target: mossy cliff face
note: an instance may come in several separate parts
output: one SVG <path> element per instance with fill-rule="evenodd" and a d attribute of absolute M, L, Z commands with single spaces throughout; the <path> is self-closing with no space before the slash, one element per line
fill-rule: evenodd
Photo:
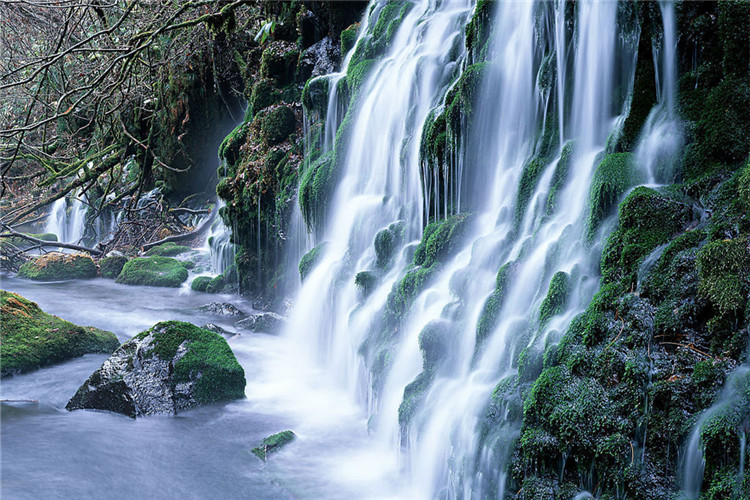
<path fill-rule="evenodd" d="M 245 54 L 245 79 L 247 86 L 248 109 L 244 120 L 222 143 L 219 152 L 222 164 L 218 172 L 220 179 L 216 192 L 227 202 L 220 214 L 233 231 L 232 242 L 240 246 L 236 258 L 240 290 L 269 302 L 276 300 L 285 270 L 281 257 L 286 237 L 288 220 L 294 203 L 303 162 L 303 112 L 301 103 L 306 82 L 337 66 L 340 58 L 340 32 L 359 18 L 363 3 L 305 2 L 285 5 L 277 14 L 277 26 L 272 38 L 255 50 Z M 320 94 L 317 98 L 328 100 Z"/>
<path fill-rule="evenodd" d="M 36 303 L 32 302 L 17 294 L 0 290 L 0 317 L 2 324 L 0 350 L 1 369 L 0 377 L 31 371 L 50 364 L 63 361 L 89 353 L 111 353 L 120 344 L 114 334 L 91 327 L 80 327 L 59 318 L 43 312 Z"/>
<path fill-rule="evenodd" d="M 39 281 L 51 281 L 94 278 L 97 274 L 97 270 L 96 265 L 91 257 L 87 254 L 66 254 L 53 252 L 36 258 L 22 265 L 19 270 L 18 277 Z"/>
<path fill-rule="evenodd" d="M 159 323 L 150 329 L 139 334 L 118 348 L 112 355 L 78 390 L 66 406 L 67 410 L 94 409 L 118 412 L 134 418 L 154 414 L 174 414 L 182 410 L 205 404 L 243 398 L 245 383 L 244 371 L 235 358 L 230 347 L 221 335 L 184 322 L 170 321 Z"/>

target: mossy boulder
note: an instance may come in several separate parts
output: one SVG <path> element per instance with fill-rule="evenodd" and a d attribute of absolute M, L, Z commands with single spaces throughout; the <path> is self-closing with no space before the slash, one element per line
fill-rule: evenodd
<path fill-rule="evenodd" d="M 0 317 L 2 321 L 0 351 L 1 366 L 0 377 L 27 372 L 54 363 L 63 361 L 89 353 L 110 353 L 120 345 L 114 334 L 91 327 L 78 326 L 42 311 L 37 304 L 12 292 L 0 291 Z"/>
<path fill-rule="evenodd" d="M 326 248 L 326 244 L 325 242 L 318 245 L 305 254 L 300 261 L 299 266 L 299 271 L 301 280 L 304 281 L 311 271 L 312 271 L 324 254 Z"/>
<path fill-rule="evenodd" d="M 145 255 L 148 256 L 159 256 L 168 257 L 177 255 L 184 252 L 190 251 L 192 249 L 190 247 L 182 245 L 178 245 L 173 242 L 167 242 L 160 245 L 154 247 L 148 250 Z"/>
<path fill-rule="evenodd" d="M 130 260 L 125 264 L 116 280 L 117 283 L 129 285 L 138 285 L 168 287 L 179 287 L 188 277 L 188 271 L 181 264 L 178 260 L 170 257 L 144 257 Z"/>
<path fill-rule="evenodd" d="M 296 119 L 294 113 L 290 107 L 286 106 L 279 106 L 270 110 L 259 117 L 260 122 L 260 135 L 265 145 L 270 147 L 278 144 L 286 140 L 294 131 L 296 127 Z"/>
<path fill-rule="evenodd" d="M 104 364 L 89 377 L 67 404 L 67 410 L 88 409 L 106 410 L 124 414 L 133 418 L 156 414 L 175 414 L 179 411 L 206 404 L 243 398 L 246 381 L 243 368 L 237 361 L 225 339 L 220 335 L 185 322 L 169 321 L 159 323 L 120 346 Z"/>
<path fill-rule="evenodd" d="M 296 439 L 296 436 L 290 429 L 282 432 L 274 434 L 266 438 L 256 447 L 251 450 L 251 452 L 263 461 L 267 460 L 268 455 L 277 451 L 284 446 L 290 443 Z"/>
<path fill-rule="evenodd" d="M 586 231 L 586 237 L 588 241 L 592 241 L 601 223 L 605 218 L 613 213 L 621 197 L 625 194 L 626 190 L 636 184 L 641 177 L 636 168 L 634 155 L 630 153 L 614 153 L 608 155 L 600 162 L 595 171 L 589 194 L 588 217 Z"/>
<path fill-rule="evenodd" d="M 102 277 L 110 279 L 116 279 L 124 266 L 128 261 L 127 257 L 120 255 L 115 255 L 111 256 L 108 256 L 100 260 L 99 265 L 100 273 Z"/>
<path fill-rule="evenodd" d="M 191 283 L 191 289 L 195 291 L 202 292 L 206 292 L 208 286 L 211 282 L 213 278 L 206 276 L 197 276 Z"/>
<path fill-rule="evenodd" d="M 18 274 L 19 277 L 38 281 L 51 281 L 94 278 L 97 274 L 96 264 L 89 255 L 80 253 L 72 254 L 66 254 L 54 252 L 36 258 L 23 264 L 20 268 Z"/>

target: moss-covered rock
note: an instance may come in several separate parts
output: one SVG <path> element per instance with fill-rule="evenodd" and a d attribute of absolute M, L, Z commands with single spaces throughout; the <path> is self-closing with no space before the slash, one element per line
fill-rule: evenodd
<path fill-rule="evenodd" d="M 124 266 L 128 261 L 127 257 L 120 255 L 114 255 L 105 257 L 99 261 L 99 268 L 101 276 L 108 279 L 116 279 Z"/>
<path fill-rule="evenodd" d="M 318 245 L 304 255 L 300 261 L 299 266 L 299 271 L 301 280 L 304 281 L 311 271 L 312 271 L 324 254 L 327 246 L 325 242 Z"/>
<path fill-rule="evenodd" d="M 377 276 L 373 273 L 369 271 L 360 271 L 355 276 L 355 283 L 364 296 L 365 297 L 369 296 L 377 284 L 378 280 Z"/>
<path fill-rule="evenodd" d="M 54 363 L 63 361 L 89 353 L 110 353 L 120 345 L 114 334 L 91 327 L 80 327 L 59 318 L 43 312 L 37 304 L 17 294 L 0 290 L 0 315 L 2 326 L 0 334 L 2 341 L 0 345 L 0 376 L 4 377 L 9 375 L 27 372 Z"/>
<path fill-rule="evenodd" d="M 148 256 L 158 256 L 169 257 L 177 255 L 184 252 L 190 251 L 192 249 L 190 247 L 182 245 L 178 245 L 173 242 L 168 242 L 154 247 L 148 250 L 145 255 Z"/>
<path fill-rule="evenodd" d="M 286 430 L 272 435 L 266 438 L 256 447 L 251 450 L 252 453 L 265 462 L 269 455 L 277 451 L 290 443 L 296 439 L 296 435 L 290 430 Z"/>
<path fill-rule="evenodd" d="M 616 153 L 608 155 L 600 162 L 595 171 L 589 194 L 586 233 L 587 241 L 592 241 L 603 219 L 612 214 L 618 202 L 627 189 L 638 183 L 639 175 L 634 160 L 634 155 L 629 153 Z"/>
<path fill-rule="evenodd" d="M 287 106 L 278 106 L 261 115 L 260 118 L 260 135 L 266 146 L 273 146 L 282 142 L 288 138 L 291 133 L 293 133 L 296 127 L 296 120 L 293 110 Z"/>
<path fill-rule="evenodd" d="M 96 277 L 97 271 L 96 265 L 92 258 L 88 255 L 79 253 L 73 254 L 66 254 L 54 252 L 37 257 L 21 266 L 18 273 L 19 277 L 25 278 L 37 281 L 52 281 L 78 279 L 87 279 Z"/>
<path fill-rule="evenodd" d="M 126 263 L 116 280 L 117 283 L 129 285 L 138 285 L 168 287 L 179 287 L 188 277 L 188 271 L 182 266 L 178 260 L 170 257 L 143 257 L 132 259 Z"/>
<path fill-rule="evenodd" d="M 244 371 L 235 358 L 228 344 L 221 335 L 184 322 L 170 321 L 159 323 L 120 346 L 112 355 L 78 390 L 65 407 L 69 410 L 94 409 L 118 412 L 134 418 L 154 414 L 174 414 L 182 410 L 205 404 L 243 398 L 245 383 Z"/>
<path fill-rule="evenodd" d="M 209 285 L 213 278 L 206 276 L 197 276 L 191 283 L 191 289 L 195 291 L 202 292 L 206 292 Z"/>
<path fill-rule="evenodd" d="M 570 274 L 559 270 L 552 278 L 547 295 L 541 305 L 539 315 L 539 321 L 541 325 L 545 325 L 552 317 L 563 312 L 566 305 L 570 291 Z"/>

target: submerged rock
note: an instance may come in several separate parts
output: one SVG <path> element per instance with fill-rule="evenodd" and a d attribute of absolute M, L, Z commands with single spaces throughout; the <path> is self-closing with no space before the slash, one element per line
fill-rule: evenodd
<path fill-rule="evenodd" d="M 241 334 L 233 332 L 227 330 L 213 323 L 209 323 L 201 326 L 201 328 L 221 335 L 228 338 L 234 337 Z"/>
<path fill-rule="evenodd" d="M 266 312 L 262 313 L 256 314 L 235 323 L 235 326 L 251 331 L 272 334 L 278 334 L 283 327 L 288 322 L 285 318 L 273 312 Z"/>
<path fill-rule="evenodd" d="M 90 376 L 66 405 L 67 410 L 94 409 L 118 412 L 134 418 L 146 415 L 161 414 L 174 414 L 182 410 L 209 403 L 243 398 L 245 383 L 244 371 L 224 339 L 218 334 L 185 322 L 171 321 L 159 323 L 150 329 L 139 334 L 118 348 L 104 364 Z"/>
<path fill-rule="evenodd" d="M 188 277 L 188 272 L 178 260 L 170 257 L 147 257 L 143 258 L 136 258 L 129 261 L 124 265 L 116 280 L 117 283 L 132 285 L 161 286 L 159 287 L 179 287 Z"/>
<path fill-rule="evenodd" d="M 87 279 L 96 277 L 97 271 L 96 265 L 93 260 L 89 255 L 80 253 L 72 254 L 65 254 L 56 252 L 52 252 L 38 257 L 22 265 L 19 270 L 18 277 L 25 278 L 37 281 L 51 281 L 81 279 Z"/>
<path fill-rule="evenodd" d="M 267 460 L 268 455 L 277 451 L 284 446 L 290 443 L 296 439 L 296 435 L 290 430 L 288 430 L 272 435 L 266 438 L 256 447 L 250 451 L 262 460 Z"/>
<path fill-rule="evenodd" d="M 197 308 L 198 311 L 214 314 L 224 316 L 241 316 L 245 314 L 236 307 L 230 303 L 226 303 L 212 302 L 213 303 L 206 304 Z"/>
<path fill-rule="evenodd" d="M 17 294 L 0 290 L 0 318 L 2 325 L 0 332 L 0 356 L 2 363 L 0 370 L 0 377 L 26 372 L 57 362 L 63 361 L 89 353 L 110 353 L 118 347 L 119 342 L 113 333 L 90 327 L 78 326 L 42 311 L 37 304 Z"/>

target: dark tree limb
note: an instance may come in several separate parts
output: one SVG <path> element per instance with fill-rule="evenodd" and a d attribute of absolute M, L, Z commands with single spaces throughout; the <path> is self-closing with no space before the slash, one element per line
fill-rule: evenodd
<path fill-rule="evenodd" d="M 73 244 L 60 242 L 46 241 L 33 237 L 15 230 L 5 224 L 2 224 L 3 229 L 8 232 L 0 233 L 0 238 L 18 237 L 22 238 L 42 247 L 52 247 L 76 250 L 89 253 L 98 256 L 103 254 L 102 250 L 95 249 Z"/>

